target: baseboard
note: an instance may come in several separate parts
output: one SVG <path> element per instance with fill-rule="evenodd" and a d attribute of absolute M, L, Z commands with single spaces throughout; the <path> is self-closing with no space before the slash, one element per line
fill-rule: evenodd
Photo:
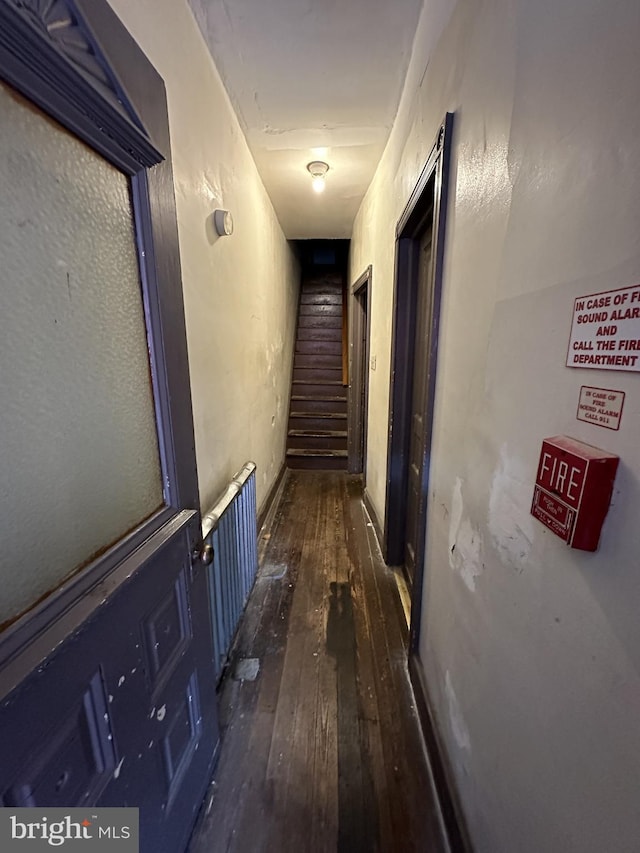
<path fill-rule="evenodd" d="M 385 550 L 382 529 L 381 525 L 372 502 L 365 487 L 363 491 L 363 503 L 371 519 L 381 551 L 384 555 Z"/>
<path fill-rule="evenodd" d="M 282 466 L 270 489 L 268 494 L 261 507 L 258 513 L 257 522 L 257 529 L 259 534 L 262 529 L 272 508 L 277 504 L 277 499 L 287 471 L 286 461 L 283 461 Z"/>
<path fill-rule="evenodd" d="M 417 653 L 409 653 L 409 673 L 426 748 L 439 802 L 451 853 L 472 853 L 472 848 L 467 831 L 449 763 L 438 732 L 432 710 L 423 668 Z"/>

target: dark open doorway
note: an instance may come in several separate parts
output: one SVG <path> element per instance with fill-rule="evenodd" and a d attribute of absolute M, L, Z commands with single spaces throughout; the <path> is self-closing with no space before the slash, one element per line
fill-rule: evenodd
<path fill-rule="evenodd" d="M 349 442 L 348 446 L 349 456 L 349 464 L 348 469 L 350 473 L 362 473 L 366 483 L 367 424 L 368 409 L 369 348 L 370 334 L 370 308 L 372 269 L 370 265 L 351 287 L 351 297 L 349 309 L 349 351 L 350 359 L 349 380 L 349 421 L 348 426 Z"/>
<path fill-rule="evenodd" d="M 415 649 L 418 639 L 424 568 L 428 484 L 433 416 L 444 245 L 444 234 L 453 114 L 447 114 L 424 168 L 396 228 L 396 270 L 394 288 L 386 510 L 384 537 L 385 560 L 392 565 L 402 565 L 411 587 L 412 606 L 410 644 Z"/>
<path fill-rule="evenodd" d="M 301 267 L 300 291 L 289 416 L 286 462 L 289 468 L 347 470 L 348 461 L 347 440 L 347 339 L 345 327 L 346 319 L 347 266 L 349 242 L 345 240 L 311 240 L 297 242 L 296 247 Z"/>

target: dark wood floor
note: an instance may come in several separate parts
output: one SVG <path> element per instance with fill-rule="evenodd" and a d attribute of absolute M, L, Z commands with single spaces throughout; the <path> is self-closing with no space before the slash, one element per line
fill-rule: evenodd
<path fill-rule="evenodd" d="M 221 692 L 222 749 L 214 780 L 190 845 L 190 853 L 319 851 L 415 851 L 437 853 L 447 850 L 417 721 L 406 665 L 406 631 L 393 573 L 382 563 L 370 522 L 362 506 L 360 481 L 341 472 L 289 471 L 277 512 L 261 541 L 261 566 Z"/>

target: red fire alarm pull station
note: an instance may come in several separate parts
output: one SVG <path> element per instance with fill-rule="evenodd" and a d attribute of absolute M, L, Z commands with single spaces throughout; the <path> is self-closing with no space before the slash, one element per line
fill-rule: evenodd
<path fill-rule="evenodd" d="M 580 550 L 595 551 L 598 546 L 601 529 L 609 507 L 619 460 L 618 456 L 566 436 L 562 435 L 543 439 L 531 511 L 533 515 L 572 547 Z"/>

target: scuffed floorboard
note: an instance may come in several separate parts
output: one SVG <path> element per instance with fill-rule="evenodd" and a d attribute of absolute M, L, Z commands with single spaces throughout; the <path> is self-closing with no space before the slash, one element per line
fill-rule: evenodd
<path fill-rule="evenodd" d="M 290 471 L 272 525 L 260 542 L 261 566 L 239 633 L 221 695 L 222 748 L 215 776 L 189 848 L 191 853 L 272 853 L 392 852 L 445 853 L 447 849 L 424 753 L 406 667 L 406 628 L 393 572 L 384 566 L 362 502 L 360 480 L 340 472 Z M 251 658 L 250 672 L 255 675 L 254 658 L 260 663 L 254 680 L 234 678 L 236 664 Z"/>

